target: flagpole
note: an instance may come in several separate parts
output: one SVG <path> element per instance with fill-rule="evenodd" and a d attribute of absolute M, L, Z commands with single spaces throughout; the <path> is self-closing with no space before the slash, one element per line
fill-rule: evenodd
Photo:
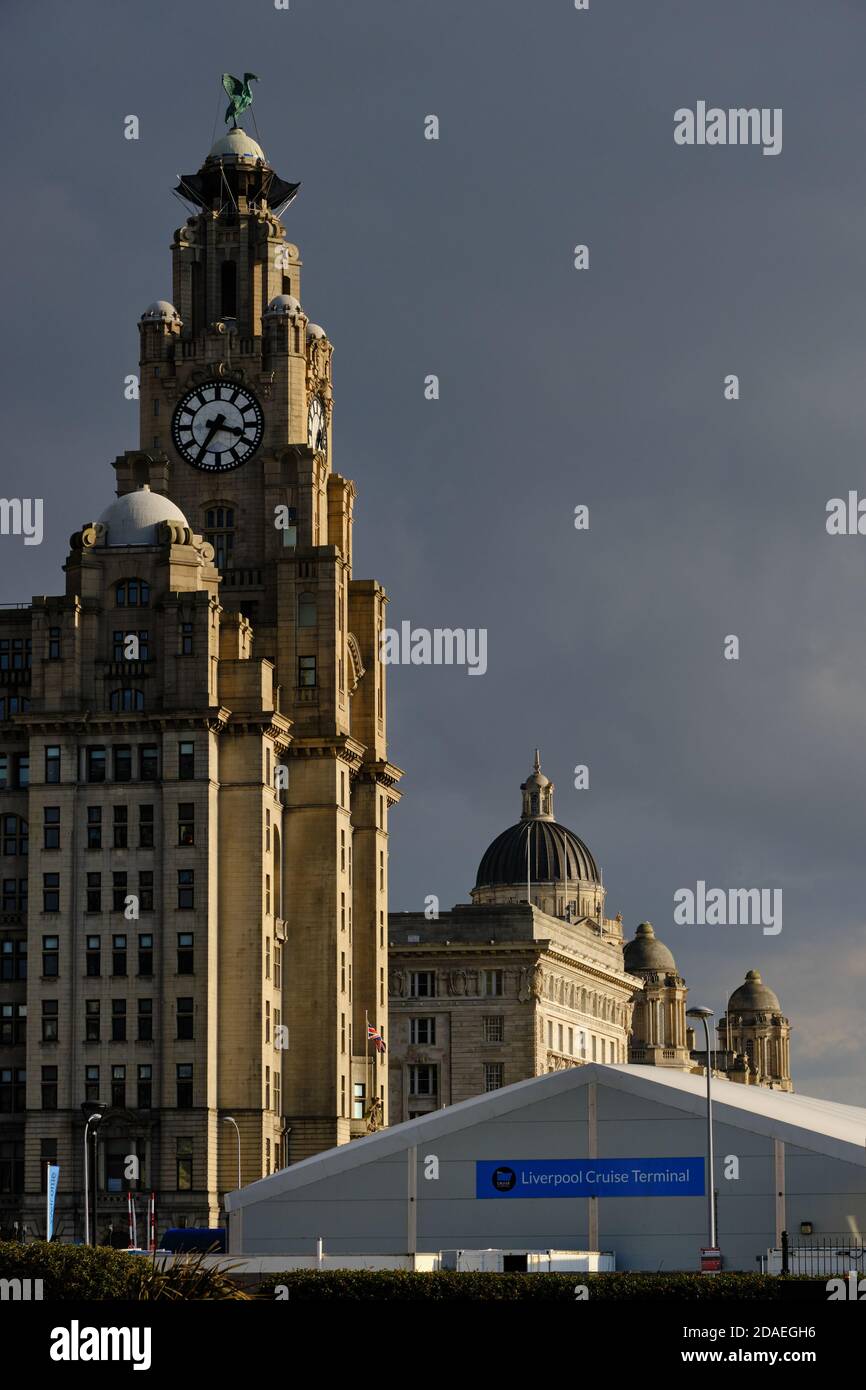
<path fill-rule="evenodd" d="M 372 1103 L 371 1088 L 371 1082 L 369 1068 L 369 1018 L 368 1013 L 365 1009 L 365 1081 L 367 1089 L 368 1111 Z"/>
<path fill-rule="evenodd" d="M 47 1159 L 46 1164 L 46 1238 L 49 1242 L 51 1238 L 51 1208 L 50 1185 L 50 1175 L 51 1161 Z"/>

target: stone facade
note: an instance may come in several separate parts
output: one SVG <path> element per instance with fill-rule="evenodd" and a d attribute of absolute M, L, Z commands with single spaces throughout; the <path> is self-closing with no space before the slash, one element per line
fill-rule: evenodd
<path fill-rule="evenodd" d="M 44 1228 L 43 1176 L 47 1159 L 61 1164 L 57 1222 L 63 1238 L 82 1235 L 83 1109 L 107 1111 L 98 1128 L 98 1226 L 125 1226 L 126 1189 L 157 1193 L 159 1224 L 218 1222 L 224 1192 L 238 1183 L 237 1127 L 243 1182 L 335 1144 L 388 1119 L 385 1079 L 366 1056 L 366 1021 L 386 1033 L 388 818 L 400 773 L 387 757 L 385 672 L 378 653 L 387 597 L 378 583 L 352 577 L 353 484 L 333 470 L 331 344 L 300 306 L 300 259 L 274 211 L 295 189 L 278 178 L 254 142 L 233 130 L 179 190 L 194 207 L 172 248 L 175 305 L 158 300 L 140 318 L 140 446 L 115 460 L 118 500 L 72 536 L 64 593 L 3 612 L 0 621 L 0 796 L 4 820 L 0 1074 L 0 1227 Z M 198 420 L 184 402 L 199 392 Z"/>

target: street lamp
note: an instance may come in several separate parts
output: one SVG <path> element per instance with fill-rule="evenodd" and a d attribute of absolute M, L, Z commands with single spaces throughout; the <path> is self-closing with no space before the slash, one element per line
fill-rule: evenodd
<path fill-rule="evenodd" d="M 708 1206 L 709 1248 L 716 1250 L 716 1229 L 714 1195 L 714 1167 L 711 1082 L 712 1076 L 712 1057 L 708 1021 L 713 1015 L 714 1010 L 704 1007 L 693 1007 L 686 1010 L 686 1016 L 703 1020 L 706 1042 L 707 1106 L 707 1139 L 708 1161 Z"/>
<path fill-rule="evenodd" d="M 103 1114 L 107 1107 L 104 1103 L 90 1103 L 84 1102 L 81 1108 L 86 1121 L 84 1133 L 84 1204 L 85 1226 L 85 1245 L 90 1245 L 90 1213 L 89 1190 L 89 1148 L 90 1126 L 94 1124 L 94 1136 L 96 1132 L 96 1128 L 103 1118 Z M 94 1190 L 99 1177 L 95 1172 L 94 1177 Z"/>
<path fill-rule="evenodd" d="M 237 1160 L 238 1166 L 238 1175 L 237 1184 L 239 1190 L 242 1186 L 241 1167 L 241 1141 L 239 1128 L 235 1119 L 230 1116 L 223 1116 L 223 1122 L 229 1123 L 234 1126 L 237 1136 L 237 1146 L 238 1156 Z"/>

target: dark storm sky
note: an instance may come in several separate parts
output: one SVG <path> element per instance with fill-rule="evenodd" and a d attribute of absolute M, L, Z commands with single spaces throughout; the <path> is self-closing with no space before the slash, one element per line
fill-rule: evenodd
<path fill-rule="evenodd" d="M 826 499 L 865 487 L 866 6 L 839 0 L 592 0 L 588 14 L 563 0 L 292 0 L 287 14 L 265 0 L 3 3 L 3 494 L 45 497 L 47 531 L 41 548 L 0 537 L 3 600 L 61 591 L 68 535 L 111 500 L 111 459 L 137 442 L 135 407 L 123 399 L 123 375 L 137 370 L 137 317 L 152 299 L 171 296 L 169 241 L 186 214 L 170 194 L 177 173 L 197 169 L 222 123 L 221 71 L 256 71 L 255 130 L 281 176 L 304 184 L 285 224 L 304 255 L 303 306 L 335 342 L 335 465 L 358 485 L 355 573 L 387 585 L 392 624 L 487 628 L 490 664 L 483 678 L 452 668 L 391 669 L 391 757 L 406 770 L 403 805 L 392 816 L 392 907 L 466 901 L 484 846 L 519 814 L 519 791 L 536 743 L 557 789 L 557 817 L 584 837 L 603 866 L 610 912 L 653 921 L 690 985 L 692 1001 L 718 1010 L 749 968 L 760 968 L 794 1022 L 794 1076 L 800 1091 L 866 1104 L 862 1040 L 866 953 L 864 937 L 864 537 L 828 537 Z M 677 148 L 673 111 L 696 105 L 783 107 L 783 153 L 770 159 L 757 148 Z M 673 925 L 673 893 L 702 879 L 712 886 L 782 888 L 784 929 Z M 590 244 L 590 272 L 572 269 L 575 243 Z M 740 375 L 740 402 L 723 400 L 723 376 Z M 741 637 L 740 662 L 722 660 L 727 633 Z M 123 116 L 140 116 L 141 140 L 123 139 Z M 590 531 L 573 530 L 576 504 L 591 506 Z M 589 764 L 591 789 L 573 790 L 575 764 Z M 427 113 L 442 121 L 438 144 L 422 138 Z M 440 374 L 441 400 L 424 400 L 426 374 Z"/>

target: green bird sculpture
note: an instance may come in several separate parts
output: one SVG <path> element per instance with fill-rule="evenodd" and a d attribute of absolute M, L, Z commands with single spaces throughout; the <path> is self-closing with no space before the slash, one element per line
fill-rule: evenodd
<path fill-rule="evenodd" d="M 256 74 L 245 73 L 242 80 L 226 73 L 222 76 L 222 85 L 230 100 L 224 119 L 227 124 L 231 120 L 233 124 L 233 128 L 237 128 L 237 116 L 251 106 L 253 100 L 253 96 L 250 86 L 251 81 L 259 80 Z"/>

